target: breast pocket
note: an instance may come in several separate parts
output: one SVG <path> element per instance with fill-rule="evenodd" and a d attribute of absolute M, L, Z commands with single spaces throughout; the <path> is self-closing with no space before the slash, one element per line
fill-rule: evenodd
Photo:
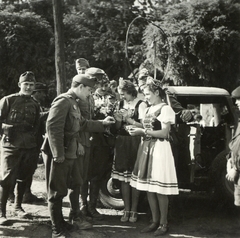
<path fill-rule="evenodd" d="M 10 113 L 10 121 L 14 123 L 18 123 L 23 121 L 24 117 L 24 112 L 16 109 L 12 109 Z"/>

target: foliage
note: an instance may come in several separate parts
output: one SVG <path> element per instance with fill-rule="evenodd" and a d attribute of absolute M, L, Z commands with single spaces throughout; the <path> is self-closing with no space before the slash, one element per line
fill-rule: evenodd
<path fill-rule="evenodd" d="M 89 1 L 82 1 L 82 4 L 77 7 L 69 13 L 65 15 L 64 19 L 65 27 L 65 34 L 67 54 L 67 67 L 73 69 L 74 59 L 81 57 L 87 58 L 92 66 L 99 67 L 105 70 L 111 79 L 115 77 L 126 76 L 130 73 L 125 61 L 124 46 L 125 48 L 125 38 L 128 25 L 135 16 L 133 12 L 133 5 L 134 0 L 128 1 L 122 1 L 118 0 L 116 1 L 104 0 L 100 1 L 93 0 Z"/>
<path fill-rule="evenodd" d="M 35 72 L 36 80 L 45 82 L 54 75 L 54 52 L 53 32 L 47 21 L 46 21 L 39 16 L 30 11 L 24 10 L 18 12 L 14 12 L 14 7 L 10 7 L 0 12 L 0 53 L 2 57 L 0 59 L 0 73 L 1 83 L 0 87 L 8 94 L 18 91 L 18 87 L 17 84 L 20 74 L 28 70 Z"/>
<path fill-rule="evenodd" d="M 153 63 L 154 59 L 154 54 L 151 42 L 155 38 L 157 53 L 155 54 L 158 70 L 163 71 L 167 64 L 167 60 L 166 55 L 169 55 L 169 68 L 167 72 L 167 77 L 174 81 L 175 84 L 197 85 L 216 86 L 222 87 L 231 90 L 236 86 L 236 82 L 239 78 L 240 74 L 240 20 L 239 16 L 240 10 L 240 5 L 231 1 L 214 0 L 210 2 L 207 0 L 201 1 L 191 1 L 191 3 L 183 3 L 168 7 L 166 13 L 155 23 L 165 31 L 168 40 L 167 42 L 160 30 L 152 24 L 149 24 L 144 35 L 144 43 L 146 47 L 146 55 L 148 60 Z"/>

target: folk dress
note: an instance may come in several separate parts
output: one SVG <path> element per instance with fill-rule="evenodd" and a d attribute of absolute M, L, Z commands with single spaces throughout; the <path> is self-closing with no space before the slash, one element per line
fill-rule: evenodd
<path fill-rule="evenodd" d="M 130 136 L 126 129 L 127 124 L 124 122 L 122 122 L 121 128 L 118 130 L 115 143 L 114 153 L 114 157 L 111 176 L 114 179 L 124 182 L 130 182 L 132 172 L 137 156 L 138 148 L 141 140 L 141 136 Z M 143 118 L 145 111 L 147 107 L 147 104 L 138 98 L 137 98 L 132 101 L 128 102 L 124 101 L 120 101 L 119 109 L 123 108 L 128 110 L 129 116 L 131 113 L 131 118 L 138 122 Z"/>
<path fill-rule="evenodd" d="M 131 178 L 130 185 L 138 190 L 156 193 L 166 195 L 176 195 L 179 193 L 178 189 L 178 185 L 174 160 L 171 148 L 170 143 L 167 139 L 148 137 L 142 137 L 141 143 L 140 143 L 138 151 L 137 158 L 133 171 Z M 175 120 L 175 114 L 171 107 L 162 103 L 157 105 L 152 106 L 146 110 L 145 118 L 143 120 L 143 124 L 144 128 L 155 130 L 160 130 L 163 123 L 169 123 L 174 124 Z"/>

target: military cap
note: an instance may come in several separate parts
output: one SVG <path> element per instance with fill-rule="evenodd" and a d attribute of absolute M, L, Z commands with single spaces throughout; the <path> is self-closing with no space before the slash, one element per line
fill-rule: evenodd
<path fill-rule="evenodd" d="M 240 99 L 240 86 L 238 87 L 232 91 L 231 96 L 236 99 Z"/>
<path fill-rule="evenodd" d="M 85 73 L 91 75 L 104 75 L 105 73 L 102 69 L 94 67 L 89 67 L 91 68 L 86 69 Z"/>
<path fill-rule="evenodd" d="M 73 77 L 73 81 L 74 81 L 81 84 L 86 85 L 84 86 L 94 87 L 96 83 L 96 79 L 89 76 L 90 75 L 83 74 L 79 74 Z"/>
<path fill-rule="evenodd" d="M 19 83 L 28 82 L 34 82 L 34 83 L 36 82 L 34 74 L 32 71 L 28 71 L 24 72 L 24 73 L 20 75 L 19 82 Z"/>
<path fill-rule="evenodd" d="M 87 69 L 86 68 L 85 74 L 87 74 L 97 79 L 98 83 L 108 83 L 109 81 L 109 79 L 105 72 L 101 69 L 99 68 L 91 67 Z"/>
<path fill-rule="evenodd" d="M 78 58 L 80 59 L 76 59 L 75 63 L 76 65 L 76 69 L 79 68 L 84 67 L 89 68 L 90 66 L 88 60 L 87 60 L 84 58 Z"/>
<path fill-rule="evenodd" d="M 46 84 L 40 82 L 36 82 L 34 92 L 41 91 L 47 91 L 47 89 L 48 89 Z"/>

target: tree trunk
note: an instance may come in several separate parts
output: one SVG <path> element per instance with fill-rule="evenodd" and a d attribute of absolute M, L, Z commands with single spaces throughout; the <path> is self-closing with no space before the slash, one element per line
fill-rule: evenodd
<path fill-rule="evenodd" d="M 58 95 L 66 91 L 66 84 L 65 77 L 66 79 L 65 66 L 64 46 L 63 27 L 63 21 L 62 4 L 62 0 L 52 0 L 53 6 L 54 25 L 55 43 L 55 58 L 56 78 L 57 85 L 56 87 L 57 91 L 57 95 Z"/>

